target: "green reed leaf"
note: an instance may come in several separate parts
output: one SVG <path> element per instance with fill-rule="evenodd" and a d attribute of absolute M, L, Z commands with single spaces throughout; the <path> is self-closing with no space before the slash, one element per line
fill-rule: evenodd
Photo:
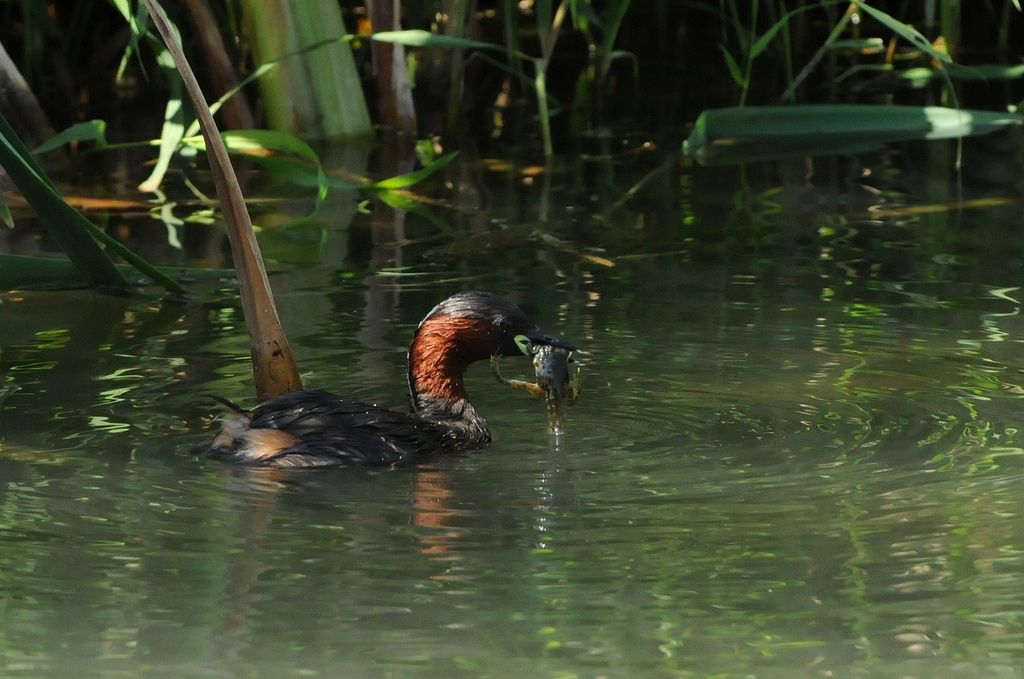
<path fill-rule="evenodd" d="M 781 29 L 787 25 L 789 19 L 789 15 L 784 15 L 783 18 L 775 23 L 753 43 L 750 52 L 749 59 L 753 59 L 760 55 L 768 46 Z"/>
<path fill-rule="evenodd" d="M 390 190 L 406 188 L 416 184 L 422 181 L 435 173 L 450 163 L 458 154 L 458 152 L 451 152 L 436 159 L 420 169 L 412 172 L 396 176 L 374 183 L 369 188 L 385 190 Z"/>
<path fill-rule="evenodd" d="M 99 119 L 95 119 L 75 124 L 58 133 L 32 150 L 33 154 L 38 155 L 51 151 L 73 142 L 90 141 L 95 143 L 97 148 L 108 146 L 105 135 L 106 127 L 106 121 Z"/>
<path fill-rule="evenodd" d="M 85 217 L 65 202 L 55 187 L 46 176 L 5 119 L 0 113 L 0 164 L 18 189 L 35 211 L 51 236 L 92 284 L 123 288 L 127 283 L 90 234 L 87 225 L 91 225 Z"/>
<path fill-rule="evenodd" d="M 58 289 L 87 285 L 88 280 L 73 262 L 63 257 L 45 257 L 5 254 L 0 252 L 0 289 L 24 288 L 28 287 L 35 288 Z M 234 272 L 230 269 L 159 267 L 159 275 L 171 281 L 175 288 L 181 289 L 178 283 L 173 281 L 173 277 L 205 280 L 226 279 L 234 279 Z M 138 271 L 133 265 L 116 265 L 117 270 L 124 276 L 130 276 Z"/>
<path fill-rule="evenodd" d="M 390 31 L 375 33 L 367 37 L 374 41 L 399 44 L 409 47 L 437 47 L 471 49 L 485 49 L 505 52 L 505 46 L 469 39 L 432 33 L 424 30 L 404 30 L 402 31 Z"/>
<path fill-rule="evenodd" d="M 684 152 L 707 164 L 732 163 L 798 155 L 807 156 L 865 152 L 888 142 L 915 140 L 931 140 L 977 135 L 1023 124 L 1024 118 L 1003 112 L 930 107 L 868 105 L 808 105 L 729 108 L 706 110 L 699 117 L 689 138 L 684 145 Z"/>
<path fill-rule="evenodd" d="M 153 192 L 160 186 L 172 159 L 178 149 L 185 132 L 183 104 L 183 84 L 174 64 L 172 56 L 164 46 L 154 40 L 154 48 L 157 53 L 157 62 L 168 84 L 169 94 L 165 109 L 164 119 L 161 131 L 159 151 L 157 161 L 149 177 L 138 186 L 139 190 L 145 192 Z"/>
<path fill-rule="evenodd" d="M 731 76 L 738 86 L 743 87 L 745 86 L 745 78 L 743 72 L 738 63 L 724 45 L 718 45 L 724 56 L 727 67 Z"/>
<path fill-rule="evenodd" d="M 952 60 L 949 54 L 935 49 L 925 36 L 911 26 L 900 21 L 883 11 L 869 5 L 861 0 L 857 0 L 856 5 L 866 13 L 903 38 L 919 49 L 925 52 L 942 63 L 951 64 Z"/>

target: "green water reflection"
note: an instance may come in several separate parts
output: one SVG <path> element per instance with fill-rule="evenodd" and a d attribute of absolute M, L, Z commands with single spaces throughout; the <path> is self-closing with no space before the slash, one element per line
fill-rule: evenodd
<path fill-rule="evenodd" d="M 584 392 L 560 441 L 549 437 L 541 404 L 496 385 L 484 365 L 470 371 L 470 391 L 498 437 L 486 453 L 437 460 L 413 469 L 271 474 L 225 466 L 189 452 L 205 431 L 209 392 L 247 401 L 249 368 L 242 322 L 227 284 L 184 303 L 69 292 L 13 292 L 0 296 L 0 674 L 7 676 L 530 676 L 983 677 L 1024 675 L 1024 450 L 1021 439 L 1021 234 L 1017 205 L 923 215 L 897 209 L 927 202 L 928 184 L 907 168 L 872 185 L 858 161 L 837 162 L 808 184 L 790 168 L 673 170 L 623 210 L 588 222 L 584 194 L 565 185 L 564 214 L 550 202 L 549 239 L 516 236 L 515 224 L 532 222 L 530 189 L 495 180 L 488 222 L 451 217 L 455 231 L 439 241 L 434 223 L 408 215 L 405 247 L 363 241 L 359 224 L 329 229 L 326 261 L 274 275 L 285 319 L 308 384 L 393 406 L 404 403 L 404 345 L 418 319 L 441 297 L 460 288 L 486 288 L 513 296 L 542 324 L 578 341 L 588 352 Z M 581 252 L 614 259 L 614 269 L 586 259 Z M 974 195 L 1005 195 L 993 186 Z"/>

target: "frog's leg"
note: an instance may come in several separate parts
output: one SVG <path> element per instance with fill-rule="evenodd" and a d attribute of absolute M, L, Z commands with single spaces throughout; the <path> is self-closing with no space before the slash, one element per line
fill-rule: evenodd
<path fill-rule="evenodd" d="M 498 355 L 493 355 L 490 360 L 492 371 L 498 382 L 519 390 L 526 391 L 538 398 L 546 398 L 546 394 L 543 388 L 535 383 L 512 379 L 506 379 L 501 375 L 498 362 Z"/>
<path fill-rule="evenodd" d="M 574 405 L 582 389 L 582 366 L 578 363 L 571 379 L 567 397 L 567 401 L 570 406 Z"/>

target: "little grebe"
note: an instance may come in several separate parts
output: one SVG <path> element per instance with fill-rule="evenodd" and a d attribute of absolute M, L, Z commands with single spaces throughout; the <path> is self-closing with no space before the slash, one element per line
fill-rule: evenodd
<path fill-rule="evenodd" d="M 537 347 L 550 346 L 572 351 L 574 345 L 545 333 L 515 305 L 495 295 L 483 292 L 462 292 L 445 299 L 427 314 L 416 330 L 408 352 L 408 379 L 412 414 L 407 414 L 317 391 L 299 391 L 272 398 L 248 412 L 225 400 L 228 411 L 219 433 L 204 447 L 210 452 L 235 461 L 271 467 L 307 467 L 354 464 L 388 465 L 412 460 L 431 452 L 474 449 L 487 445 L 492 439 L 485 420 L 469 402 L 463 379 L 468 364 L 498 355 L 509 356 L 533 355 Z"/>

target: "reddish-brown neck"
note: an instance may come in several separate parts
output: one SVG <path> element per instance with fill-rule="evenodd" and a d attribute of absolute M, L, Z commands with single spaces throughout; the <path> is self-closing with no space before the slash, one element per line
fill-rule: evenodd
<path fill-rule="evenodd" d="M 483 320 L 455 316 L 441 315 L 425 320 L 417 331 L 409 350 L 409 381 L 414 405 L 420 407 L 424 398 L 436 401 L 459 401 L 467 398 L 463 377 L 466 367 L 472 362 L 489 357 L 498 347 L 500 334 L 495 326 Z"/>

